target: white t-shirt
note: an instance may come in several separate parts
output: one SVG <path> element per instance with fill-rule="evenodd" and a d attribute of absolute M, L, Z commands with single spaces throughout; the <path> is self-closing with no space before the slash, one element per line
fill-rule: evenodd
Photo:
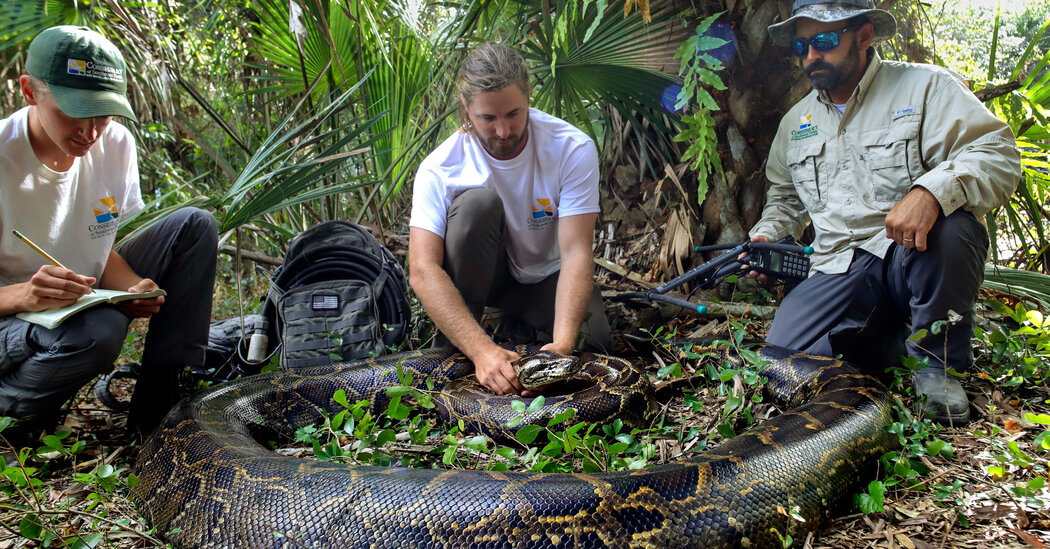
<path fill-rule="evenodd" d="M 530 107 L 527 143 L 519 155 L 509 160 L 497 160 L 490 156 L 473 134 L 459 131 L 450 136 L 422 162 L 415 179 L 410 226 L 424 229 L 444 238 L 448 211 L 453 200 L 466 190 L 482 187 L 494 190 L 503 201 L 507 222 L 509 271 L 514 278 L 523 283 L 535 283 L 560 269 L 560 257 L 557 238 L 557 218 L 599 212 L 599 176 L 597 151 L 593 142 L 586 134 L 564 121 Z"/>
<path fill-rule="evenodd" d="M 133 214 L 144 207 L 140 192 L 135 141 L 129 130 L 115 121 L 110 123 L 102 135 L 85 156 L 77 158 L 67 172 L 56 172 L 44 166 L 33 152 L 28 135 L 28 106 L 0 122 L 0 256 L 0 287 L 27 281 L 47 260 L 13 235 L 11 230 L 17 230 L 65 266 L 82 275 L 100 278 L 114 243 L 119 217 Z"/>

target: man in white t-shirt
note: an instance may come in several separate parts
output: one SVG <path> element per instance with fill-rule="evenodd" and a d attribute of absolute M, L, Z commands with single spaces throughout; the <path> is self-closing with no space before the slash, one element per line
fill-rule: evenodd
<path fill-rule="evenodd" d="M 479 382 L 497 394 L 532 394 L 523 390 L 511 365 L 520 355 L 494 343 L 478 324 L 485 305 L 495 306 L 537 332 L 547 342 L 543 349 L 571 355 L 582 337 L 585 349 L 608 350 L 611 335 L 599 292 L 594 288 L 592 247 L 594 228 L 599 210 L 597 149 L 586 134 L 564 121 L 529 107 L 529 80 L 524 58 L 511 48 L 487 42 L 469 53 L 457 77 L 463 126 L 425 159 L 416 175 L 410 224 L 410 281 L 413 289 L 444 338 L 473 360 Z"/>
<path fill-rule="evenodd" d="M 63 403 L 95 376 L 110 369 L 121 350 L 131 318 L 151 318 L 142 359 L 142 371 L 131 403 L 128 424 L 147 434 L 178 399 L 177 372 L 187 364 L 203 364 L 215 270 L 217 236 L 215 220 L 209 213 L 188 207 L 160 220 L 120 247 L 114 247 L 118 220 L 142 209 L 135 142 L 129 130 L 112 119 L 115 115 L 137 120 L 126 98 L 127 67 L 118 49 L 101 35 L 84 27 L 62 26 L 45 30 L 33 40 L 26 55 L 26 73 L 18 80 L 27 106 L 0 122 L 0 250 L 0 415 L 15 417 L 20 434 L 54 425 Z M 92 287 L 138 292 L 164 288 L 168 296 L 128 301 L 116 306 L 99 306 L 79 313 L 52 330 L 18 320 L 16 313 L 61 308 L 92 291 Z M 16 229 L 62 264 L 55 266 L 11 233 Z"/>

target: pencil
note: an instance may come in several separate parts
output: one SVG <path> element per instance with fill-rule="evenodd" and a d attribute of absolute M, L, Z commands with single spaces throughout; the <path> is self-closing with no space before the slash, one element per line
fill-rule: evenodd
<path fill-rule="evenodd" d="M 66 267 L 26 237 L 16 230 L 12 230 L 13 234 L 18 238 L 49 261 L 52 264 L 60 268 L 66 269 Z"/>

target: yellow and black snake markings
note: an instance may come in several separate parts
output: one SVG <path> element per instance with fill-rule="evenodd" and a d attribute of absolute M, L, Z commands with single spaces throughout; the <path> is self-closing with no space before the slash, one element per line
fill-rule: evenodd
<path fill-rule="evenodd" d="M 133 492 L 158 531 L 177 548 L 345 547 L 418 549 L 425 548 L 774 547 L 780 544 L 770 528 L 796 536 L 821 527 L 847 500 L 894 439 L 883 428 L 890 423 L 890 406 L 881 383 L 844 363 L 768 346 L 761 348 L 768 394 L 791 409 L 695 458 L 636 471 L 598 474 L 546 474 L 356 466 L 277 456 L 258 442 L 289 434 L 339 407 L 330 399 L 337 389 L 346 390 L 349 401 L 370 400 L 378 410 L 387 406 L 386 387 L 397 383 L 396 364 L 413 371 L 413 382 L 423 386 L 428 375 L 440 386 L 471 374 L 472 366 L 460 355 L 441 350 L 394 355 L 342 365 L 260 375 L 221 385 L 180 404 L 143 446 L 135 471 L 141 480 Z M 629 372 L 618 374 L 630 389 L 613 384 L 606 394 L 615 407 L 627 411 L 652 404 L 623 404 L 640 389 Z M 469 413 L 492 413 L 485 401 Z M 786 510 L 796 510 L 806 522 L 788 519 Z M 598 357 L 599 371 L 617 360 Z M 483 417 L 478 424 L 491 425 L 501 422 Z"/>

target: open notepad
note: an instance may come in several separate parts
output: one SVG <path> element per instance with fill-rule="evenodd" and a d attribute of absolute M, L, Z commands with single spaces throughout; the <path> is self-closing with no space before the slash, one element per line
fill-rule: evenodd
<path fill-rule="evenodd" d="M 80 311 L 102 304 L 113 304 L 128 300 L 150 298 L 167 295 L 164 290 L 159 289 L 148 292 L 134 293 L 123 291 L 97 289 L 91 294 L 86 294 L 71 305 L 62 308 L 33 312 L 26 312 L 18 313 L 17 317 L 25 321 L 52 329 L 58 326 L 67 319 Z"/>

